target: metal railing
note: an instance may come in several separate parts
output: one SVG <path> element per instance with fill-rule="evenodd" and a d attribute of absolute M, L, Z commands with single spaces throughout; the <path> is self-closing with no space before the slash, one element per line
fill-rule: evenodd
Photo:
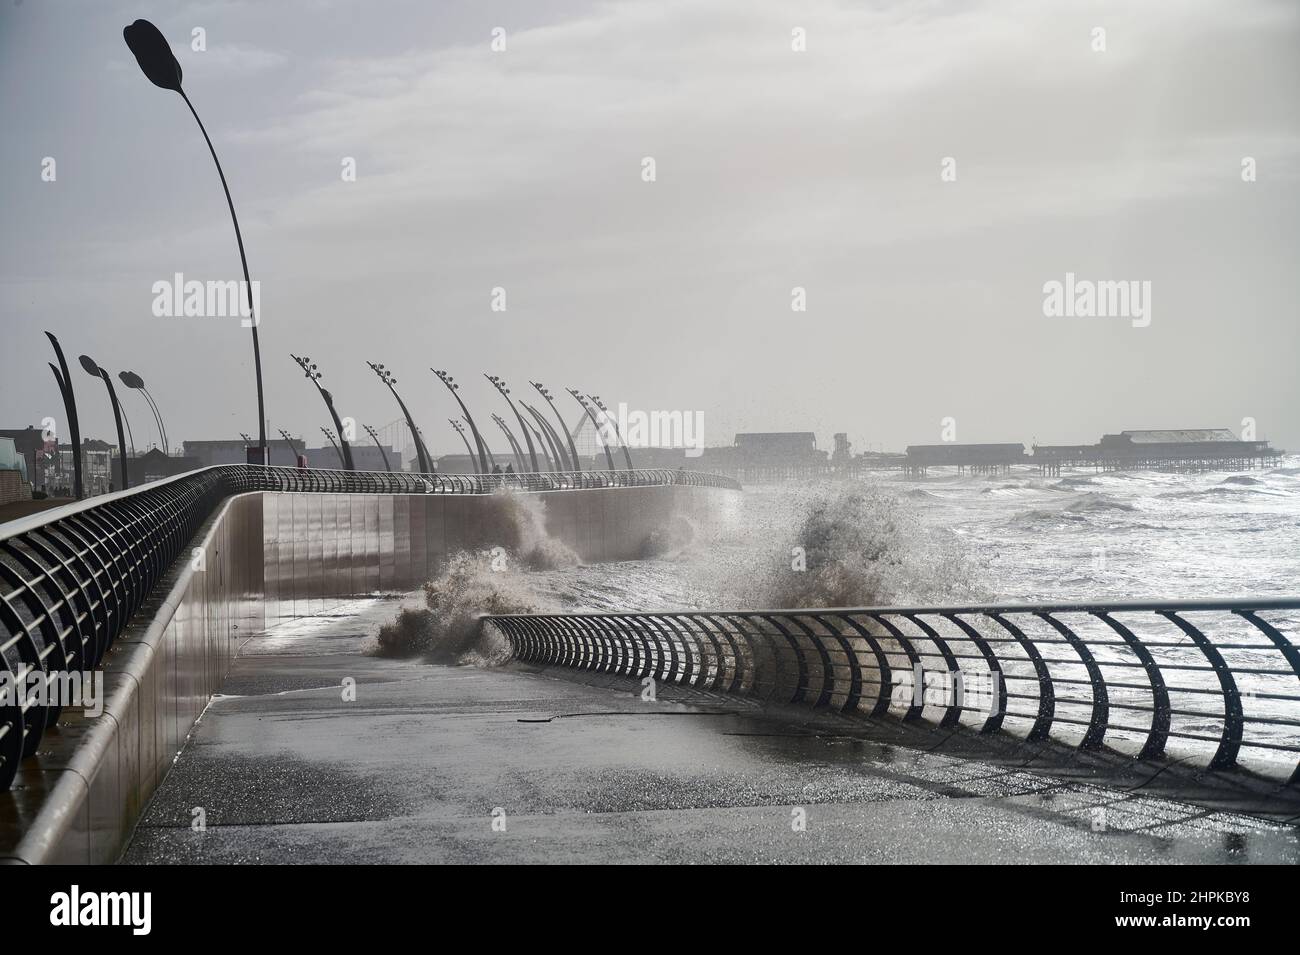
<path fill-rule="evenodd" d="M 738 489 L 740 485 L 727 477 L 668 469 L 483 475 L 431 474 L 315 470 L 221 464 L 131 489 L 78 502 L 0 525 L 0 790 L 7 789 L 22 758 L 36 752 L 45 729 L 55 724 L 62 709 L 46 690 L 52 675 L 92 671 L 202 525 L 229 495 L 252 491 L 401 494 L 487 494 L 505 490 L 539 491 L 677 485 Z"/>
<path fill-rule="evenodd" d="M 518 659 L 529 663 L 588 669 L 872 717 L 893 713 L 905 720 L 932 719 L 942 727 L 964 725 L 982 734 L 1017 727 L 1029 742 L 1060 739 L 1090 750 L 1108 745 L 1146 759 L 1162 759 L 1175 744 L 1216 771 L 1235 768 L 1246 750 L 1267 764 L 1283 758 L 1290 785 L 1300 784 L 1300 648 L 1280 629 L 1300 624 L 1300 599 L 1080 603 L 706 612 L 509 615 L 483 617 L 509 640 Z"/>

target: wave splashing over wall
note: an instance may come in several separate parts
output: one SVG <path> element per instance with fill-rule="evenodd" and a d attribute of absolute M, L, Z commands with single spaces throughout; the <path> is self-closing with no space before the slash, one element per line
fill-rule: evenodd
<path fill-rule="evenodd" d="M 520 575 L 502 567 L 500 555 L 488 550 L 475 553 L 461 552 L 452 557 L 442 574 L 423 586 L 424 606 L 403 608 L 393 623 L 382 627 L 378 634 L 378 654 L 395 657 L 424 656 L 431 662 L 450 664 L 498 665 L 510 657 L 509 647 L 495 631 L 480 628 L 478 618 L 484 614 L 541 613 L 556 609 L 534 591 Z"/>
<path fill-rule="evenodd" d="M 923 526 L 916 507 L 898 494 L 873 485 L 860 485 L 823 490 L 804 502 L 789 516 L 793 519 L 782 553 L 764 568 L 743 568 L 748 581 L 736 588 L 744 605 L 757 607 L 796 608 L 893 605 L 911 603 L 972 600 L 985 596 L 978 582 L 977 564 L 967 555 L 959 539 L 944 530 Z"/>
<path fill-rule="evenodd" d="M 503 490 L 492 497 L 494 505 L 487 517 L 499 542 L 498 547 L 454 554 L 438 577 L 423 585 L 424 607 L 404 607 L 394 622 L 381 628 L 377 636 L 378 654 L 395 657 L 423 656 L 435 663 L 497 666 L 509 658 L 510 648 L 495 630 L 479 628 L 478 617 L 484 614 L 533 613 L 559 609 L 536 592 L 520 570 L 537 571 L 575 567 L 581 563 L 575 551 L 547 533 L 545 504 L 537 497 Z"/>

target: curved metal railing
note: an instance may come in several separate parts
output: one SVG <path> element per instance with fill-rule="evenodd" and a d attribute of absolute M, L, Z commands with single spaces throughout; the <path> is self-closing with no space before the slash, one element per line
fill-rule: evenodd
<path fill-rule="evenodd" d="M 504 490 L 540 491 L 666 485 L 683 485 L 739 489 L 735 480 L 715 475 L 664 469 L 487 475 L 425 474 L 315 470 L 222 464 L 0 524 L 0 791 L 8 787 L 22 758 L 35 752 L 45 729 L 55 724 L 61 709 L 47 692 L 29 693 L 36 681 L 48 686 L 50 675 L 91 671 L 205 521 L 227 496 L 250 491 L 416 494 L 486 494 Z"/>
<path fill-rule="evenodd" d="M 1300 625 L 1300 599 L 1082 603 L 663 613 L 604 613 L 484 616 L 484 621 L 502 631 L 521 661 L 602 671 L 874 717 L 891 713 L 905 720 L 932 719 L 942 727 L 965 726 L 982 733 L 1015 729 L 1031 743 L 1055 738 L 1089 750 L 1105 745 L 1150 760 L 1178 753 L 1218 771 L 1238 766 L 1245 750 L 1268 773 L 1282 759 L 1291 785 L 1300 783 L 1300 649 L 1282 630 Z"/>

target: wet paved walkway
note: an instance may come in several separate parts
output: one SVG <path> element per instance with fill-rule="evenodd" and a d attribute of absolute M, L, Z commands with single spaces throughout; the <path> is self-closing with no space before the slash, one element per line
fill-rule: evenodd
<path fill-rule="evenodd" d="M 895 737 L 898 726 L 883 725 L 869 738 L 785 713 L 768 713 L 742 700 L 666 689 L 655 704 L 641 701 L 639 685 L 593 674 L 558 675 L 515 668 L 454 668 L 365 656 L 365 635 L 396 612 L 396 601 L 359 601 L 334 614 L 285 624 L 250 639 L 150 806 L 124 856 L 127 863 L 748 862 L 1145 862 L 1300 862 L 1300 835 L 1295 827 L 1034 769 L 1018 764 L 926 750 L 933 733 Z M 355 680 L 355 701 L 343 700 L 346 679 Z M 207 829 L 192 828 L 199 808 Z M 807 830 L 795 830 L 802 809 Z"/>

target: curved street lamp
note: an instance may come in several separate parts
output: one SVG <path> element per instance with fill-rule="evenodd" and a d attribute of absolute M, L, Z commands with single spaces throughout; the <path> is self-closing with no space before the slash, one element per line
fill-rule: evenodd
<path fill-rule="evenodd" d="M 628 446 L 621 433 L 617 421 L 610 413 L 606 406 L 598 395 L 588 395 L 588 397 L 602 413 L 603 418 L 608 421 L 612 427 L 623 452 L 628 470 L 634 470 Z"/>
<path fill-rule="evenodd" d="M 556 405 L 552 394 L 545 386 L 538 382 L 530 381 L 530 383 L 549 404 L 559 422 L 561 430 L 567 441 L 572 460 L 573 469 L 576 473 L 581 471 L 580 461 L 575 442 Z"/>
<path fill-rule="evenodd" d="M 105 383 L 109 396 L 115 420 L 118 440 L 121 481 L 121 490 L 129 489 L 129 481 L 126 451 L 126 443 L 120 406 L 109 374 L 87 355 L 79 356 L 79 361 L 85 371 L 92 376 L 100 377 Z"/>
<path fill-rule="evenodd" d="M 154 416 L 159 433 L 164 455 L 168 456 L 168 442 L 160 411 L 146 388 L 142 379 L 138 374 L 130 371 L 121 371 L 118 377 L 126 387 L 140 392 L 149 406 Z"/>
<path fill-rule="evenodd" d="M 296 463 L 298 459 L 302 456 L 294 444 L 293 440 L 286 430 L 282 429 L 279 429 L 279 433 L 290 449 Z"/>
<path fill-rule="evenodd" d="M 490 453 L 465 404 L 458 394 L 459 387 L 455 382 L 454 378 L 445 371 L 430 368 L 431 370 L 446 386 L 458 403 L 473 434 L 478 451 L 478 455 L 481 473 L 492 473 L 489 464 Z"/>
<path fill-rule="evenodd" d="M 392 469 L 387 455 L 374 428 L 368 424 L 363 424 L 363 428 L 366 432 L 373 440 L 381 455 L 386 471 L 391 473 Z"/>
<path fill-rule="evenodd" d="M 347 460 L 335 439 L 334 433 L 329 429 L 322 426 L 320 429 L 330 442 L 339 458 L 341 462 L 347 464 Z M 349 465 L 347 470 L 353 470 Z"/>
<path fill-rule="evenodd" d="M 138 19 L 123 29 L 124 39 L 147 78 L 156 86 L 178 93 L 192 113 L 208 146 L 219 175 L 234 227 L 245 283 L 244 287 L 253 342 L 258 410 L 260 463 L 265 465 L 269 463 L 257 315 L 253 312 L 252 288 L 242 236 L 228 185 L 214 147 L 199 116 L 182 87 L 182 70 L 163 34 L 155 25 L 145 19 Z"/>
<path fill-rule="evenodd" d="M 485 374 L 485 376 L 508 403 L 515 415 L 525 438 L 533 471 L 538 472 L 539 466 L 536 451 L 528 428 L 521 414 L 510 397 L 510 390 L 506 382 L 498 376 Z"/>
<path fill-rule="evenodd" d="M 51 332 L 45 332 L 53 347 L 59 363 L 58 368 L 52 363 L 48 363 L 56 379 L 64 404 L 72 447 L 74 482 L 73 490 L 76 500 L 81 500 L 84 495 L 82 471 L 82 450 L 75 396 L 67 363 L 59 341 Z M 57 430 L 55 436 L 55 452 L 58 456 Z"/>
<path fill-rule="evenodd" d="M 450 425 L 460 437 L 463 442 L 472 466 L 475 460 L 475 455 L 469 444 L 464 432 L 464 426 L 458 419 L 448 419 Z"/>
<path fill-rule="evenodd" d="M 516 465 L 520 472 L 525 471 L 525 467 L 522 451 L 517 441 L 502 418 L 498 415 L 494 413 L 490 416 L 503 432 L 512 450 Z"/>
<path fill-rule="evenodd" d="M 546 440 L 554 460 L 557 464 L 559 470 L 572 472 L 574 468 L 558 435 L 542 414 L 534 407 L 525 402 L 520 401 L 523 406 L 535 420 Z"/>
<path fill-rule="evenodd" d="M 531 432 L 536 439 L 536 443 L 540 448 L 543 461 L 546 471 L 558 471 L 562 469 L 559 466 L 553 463 L 546 446 L 546 442 L 540 431 L 533 425 L 525 420 L 525 432 Z"/>
<path fill-rule="evenodd" d="M 600 442 L 607 460 L 608 470 L 615 471 L 613 458 L 608 445 L 605 441 L 604 435 L 594 413 L 583 396 L 576 388 L 566 388 L 567 392 L 578 402 L 595 429 L 596 437 Z"/>
<path fill-rule="evenodd" d="M 133 459 L 137 456 L 134 446 L 133 433 L 129 420 L 129 416 L 124 405 L 120 407 L 123 420 L 125 424 L 130 454 Z"/>
<path fill-rule="evenodd" d="M 314 363 L 306 356 L 299 356 L 291 354 L 291 356 L 303 371 L 305 376 L 316 386 L 332 417 L 342 447 L 341 456 L 346 470 L 355 470 L 350 448 L 345 436 L 341 421 L 337 413 L 331 393 L 320 385 L 321 374 Z"/>
<path fill-rule="evenodd" d="M 404 402 L 395 390 L 396 378 L 384 365 L 368 361 L 366 363 L 387 386 L 398 404 L 405 417 L 409 429 L 415 443 L 419 469 L 421 473 L 432 473 L 434 469 L 432 463 L 432 457 L 425 446 L 421 435 L 407 407 Z"/>

